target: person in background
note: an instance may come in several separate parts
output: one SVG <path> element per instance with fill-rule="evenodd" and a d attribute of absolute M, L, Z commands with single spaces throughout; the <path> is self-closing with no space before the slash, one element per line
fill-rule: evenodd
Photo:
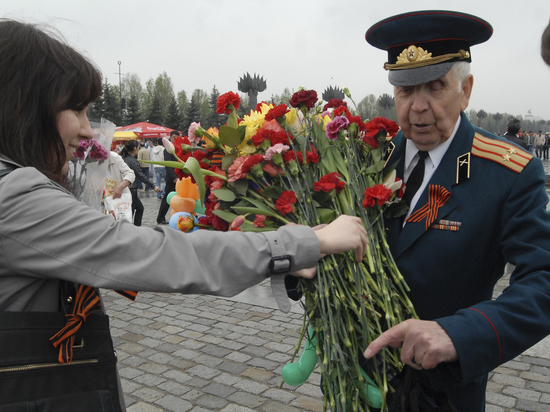
<path fill-rule="evenodd" d="M 164 161 L 164 146 L 158 142 L 161 139 L 155 139 L 153 145 L 151 156 L 151 161 Z M 152 164 L 156 181 L 156 186 L 160 188 L 162 183 L 162 179 L 164 179 L 166 175 L 166 169 L 164 166 L 157 164 Z M 157 197 L 160 201 L 162 196 L 165 192 L 164 189 L 159 193 L 157 193 Z"/>
<path fill-rule="evenodd" d="M 509 120 L 506 131 L 504 137 L 510 141 L 522 147 L 529 152 L 527 144 L 523 140 L 518 137 L 518 133 L 520 133 L 521 129 L 521 124 L 520 120 L 516 118 L 513 118 Z"/>
<path fill-rule="evenodd" d="M 67 188 L 66 173 L 80 142 L 94 137 L 86 112 L 88 105 L 97 99 L 102 89 L 102 78 L 96 67 L 80 54 L 61 40 L 32 24 L 2 19 L 0 25 L 0 170 L 3 175 L 0 181 L 0 316 L 5 312 L 60 312 L 61 286 L 69 284 L 87 285 L 100 308 L 89 313 L 76 312 L 76 317 L 85 324 L 90 316 L 106 316 L 100 297 L 100 288 L 120 290 L 232 296 L 269 278 L 275 283 L 289 273 L 308 278 L 315 276 L 314 268 L 322 255 L 352 251 L 355 259 L 360 262 L 366 253 L 367 234 L 359 218 L 342 215 L 329 224 L 316 230 L 303 225 L 285 226 L 275 231 L 259 233 L 199 231 L 189 234 L 163 226 L 138 228 L 124 219 L 117 221 L 77 200 Z M 100 394 L 106 398 L 112 393 L 116 399 L 104 399 L 120 405 L 115 410 L 126 410 L 119 379 L 118 384 Z M 56 396 L 56 410 L 79 410 L 74 397 Z M 36 406 L 42 401 L 31 392 L 22 402 Z M 4 405 L 8 395 L 17 395 L 17 391 L 8 394 L 0 385 L 0 405 Z M 58 380 L 72 368 L 56 368 Z M 44 345 L 53 345 L 47 338 Z"/>
<path fill-rule="evenodd" d="M 149 167 L 150 165 L 146 163 L 142 163 L 143 160 L 148 161 L 150 160 L 150 154 L 148 148 L 147 149 L 145 145 L 149 143 L 142 144 L 144 143 L 140 144 L 140 148 L 138 153 L 137 158 L 140 163 L 140 166 L 143 174 L 148 180 L 149 178 Z M 150 189 L 147 185 L 145 189 L 148 192 Z M 141 186 L 141 182 L 137 182 L 139 183 L 138 188 L 143 188 L 139 186 Z"/>
<path fill-rule="evenodd" d="M 536 134 L 535 133 L 535 138 L 536 156 L 540 158 L 541 160 L 543 157 L 544 148 L 545 142 L 545 138 L 541 131 L 538 132 L 540 133 Z"/>
<path fill-rule="evenodd" d="M 170 207 L 166 200 L 168 195 L 173 191 L 175 191 L 175 187 L 178 177 L 173 168 L 166 166 L 165 185 L 163 194 L 160 199 L 161 201 L 157 218 L 157 224 L 166 224 L 170 223 L 166 220 L 166 215 Z M 174 155 L 167 152 L 169 151 L 164 150 L 164 161 L 177 161 Z M 180 136 L 179 132 L 174 130 L 170 132 L 170 140 L 173 144 L 176 136 Z"/>
<path fill-rule="evenodd" d="M 134 173 L 137 179 L 130 185 L 130 191 L 132 195 L 132 209 L 133 221 L 135 226 L 141 226 L 144 211 L 144 207 L 137 193 L 138 188 L 136 183 L 140 180 L 144 184 L 152 189 L 159 194 L 160 189 L 146 177 L 136 157 L 139 151 L 139 145 L 137 141 L 133 140 L 129 140 L 125 144 L 120 154 L 124 161 Z"/>
<path fill-rule="evenodd" d="M 388 244 L 398 267 L 410 288 L 409 296 L 420 319 L 409 319 L 387 330 L 366 348 L 365 356 L 370 359 L 386 346 L 401 348 L 401 359 L 406 365 L 403 373 L 412 375 L 429 391 L 445 395 L 458 412 L 484 412 L 488 373 L 515 357 L 550 334 L 550 214 L 545 210 L 549 199 L 545 189 L 546 178 L 541 161 L 508 141 L 471 124 L 464 112 L 468 106 L 474 83 L 470 70 L 471 46 L 489 40 L 493 31 L 491 25 L 479 17 L 453 11 L 418 11 L 390 17 L 373 25 L 366 33 L 366 39 L 372 45 L 386 52 L 389 82 L 394 86 L 395 105 L 401 130 L 392 141 L 394 147 L 385 164 L 391 165 L 397 162 L 397 176 L 405 181 L 405 197 L 410 197 L 409 214 L 403 218 L 389 218 L 385 220 Z M 498 298 L 492 300 L 493 288 L 502 276 L 507 262 L 515 265 L 508 287 Z M 416 185 L 418 191 L 407 194 Z"/>

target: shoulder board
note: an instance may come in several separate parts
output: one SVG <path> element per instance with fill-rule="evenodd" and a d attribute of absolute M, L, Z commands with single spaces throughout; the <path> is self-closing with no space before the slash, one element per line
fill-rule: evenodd
<path fill-rule="evenodd" d="M 474 138 L 471 152 L 474 156 L 487 159 L 493 161 L 502 165 L 519 174 L 534 156 L 521 149 L 510 143 L 490 138 L 476 132 Z"/>

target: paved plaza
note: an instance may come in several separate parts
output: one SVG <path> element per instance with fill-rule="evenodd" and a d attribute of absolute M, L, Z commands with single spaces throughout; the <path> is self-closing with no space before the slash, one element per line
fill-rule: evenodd
<path fill-rule="evenodd" d="M 111 291 L 103 291 L 106 308 L 111 319 L 111 329 L 119 360 L 119 368 L 128 412 L 191 411 L 195 412 L 218 411 L 228 412 L 243 411 L 281 412 L 292 411 L 323 411 L 322 395 L 319 387 L 320 375 L 315 371 L 304 385 L 297 387 L 282 385 L 281 368 L 290 361 L 297 341 L 303 318 L 299 304 L 295 304 L 287 315 L 279 311 L 272 297 L 267 283 L 263 283 L 230 299 L 210 296 L 150 293 L 140 293 L 133 303 Z M 550 411 L 550 337 L 491 373 L 487 394 L 488 412 Z M 145 207 L 143 226 L 155 226 L 159 203 L 154 193 L 140 192 L 140 197 Z M 505 277 L 499 284 L 495 296 L 507 286 Z"/>

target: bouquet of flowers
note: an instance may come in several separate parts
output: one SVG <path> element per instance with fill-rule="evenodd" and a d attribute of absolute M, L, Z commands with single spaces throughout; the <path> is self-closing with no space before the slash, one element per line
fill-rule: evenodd
<path fill-rule="evenodd" d="M 292 223 L 314 226 L 329 223 L 341 214 L 360 216 L 369 234 L 369 244 L 363 262 L 357 263 L 351 253 L 327 256 L 319 262 L 314 280 L 299 279 L 297 289 L 303 295 L 304 323 L 295 357 L 305 339 L 305 349 L 296 363 L 286 365 L 282 374 L 287 384 L 296 385 L 303 383 L 316 365 L 320 365 L 325 406 L 334 411 L 380 409 L 387 410 L 386 395 L 391 389 L 388 385 L 388 377 L 402 369 L 397 349 L 387 348 L 372 362 L 365 364 L 362 353 L 369 343 L 387 329 L 416 314 L 407 296 L 407 287 L 394 262 L 385 239 L 383 213 L 397 216 L 406 212 L 407 208 L 402 202 L 403 182 L 395 178 L 395 172 L 386 173 L 384 156 L 399 128 L 395 122 L 382 118 L 376 118 L 367 123 L 350 111 L 344 101 L 332 98 L 324 107 L 313 90 L 298 90 L 289 102 L 292 107 L 262 103 L 240 120 L 236 113 L 241 101 L 237 94 L 230 92 L 219 97 L 217 113 L 229 114 L 227 124 L 218 129 L 206 129 L 195 123 L 190 128 L 188 137 L 181 137 L 172 149 L 181 162 L 173 164 L 181 178 L 187 176 L 185 165 L 198 163 L 201 168 L 210 172 L 199 185 L 204 194 L 205 216 L 199 219 L 199 227 L 220 230 L 262 231 L 278 229 L 281 225 Z M 347 96 L 351 99 L 350 91 L 343 89 Z"/>
<path fill-rule="evenodd" d="M 115 128 L 113 123 L 102 118 L 100 122 L 94 122 L 90 123 L 94 136 L 92 140 L 81 140 L 79 147 L 75 153 L 75 157 L 69 162 L 69 168 L 67 176 L 68 182 L 72 192 L 76 198 L 101 211 L 101 204 L 108 162 L 104 162 L 109 158 L 109 152 L 105 147 L 110 147 Z"/>

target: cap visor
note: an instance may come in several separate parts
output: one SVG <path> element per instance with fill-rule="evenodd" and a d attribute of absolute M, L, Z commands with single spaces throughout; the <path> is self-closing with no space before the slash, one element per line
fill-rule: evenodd
<path fill-rule="evenodd" d="M 450 71 L 454 63 L 455 62 L 446 62 L 439 64 L 417 68 L 412 69 L 394 70 L 389 71 L 389 83 L 395 86 L 413 86 L 430 82 L 431 81 L 436 80 L 442 77 Z"/>

